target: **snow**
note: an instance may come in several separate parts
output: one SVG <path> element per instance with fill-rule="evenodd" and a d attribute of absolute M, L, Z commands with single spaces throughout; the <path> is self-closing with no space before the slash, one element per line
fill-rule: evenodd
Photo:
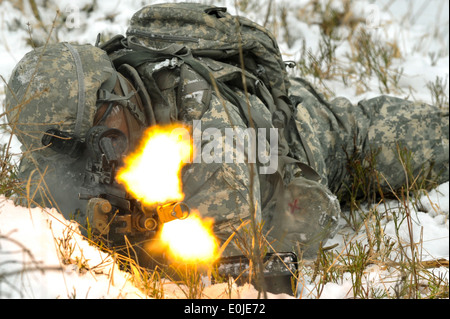
<path fill-rule="evenodd" d="M 68 221 L 54 209 L 27 208 L 14 205 L 12 201 L 0 195 L 0 298 L 79 298 L 84 299 L 149 298 L 134 284 L 131 274 L 119 270 L 112 257 L 97 249 L 81 236 L 77 224 Z M 439 77 L 448 80 L 449 69 L 449 2 L 444 0 L 418 1 L 400 0 L 392 1 L 386 0 L 370 1 L 363 0 L 355 2 L 355 15 L 370 19 L 373 34 L 397 43 L 404 57 L 394 63 L 405 71 L 398 85 L 404 90 L 397 94 L 401 97 L 413 96 L 417 100 L 432 103 L 426 83 Z M 412 233 L 406 222 L 401 225 L 397 233 L 394 220 L 387 218 L 383 221 L 384 233 L 397 242 L 398 236 L 406 248 L 412 235 L 415 244 L 420 242 L 420 260 L 449 259 L 449 183 L 447 182 L 420 197 L 420 205 L 410 206 L 412 225 Z M 87 0 L 79 1 L 64 0 L 60 1 L 48 1 L 48 8 L 40 10 L 42 20 L 50 27 L 57 9 L 66 16 L 65 25 L 55 31 L 60 40 L 94 43 L 98 33 L 124 34 L 129 18 L 146 2 L 129 0 L 97 1 L 98 8 L 89 15 L 79 9 L 92 2 Z M 0 1 L 0 75 L 7 81 L 16 63 L 31 49 L 27 44 L 28 34 L 25 28 L 17 28 L 18 23 L 23 26 L 30 22 L 32 35 L 39 39 L 39 33 L 34 28 L 37 22 L 33 15 L 28 1 L 23 1 L 25 15 L 8 1 Z M 289 46 L 283 41 L 282 32 L 277 35 L 281 49 L 287 61 L 298 57 L 304 38 L 308 47 L 315 51 L 318 46 L 320 35 L 319 26 L 296 20 L 292 13 L 287 18 L 291 23 L 294 42 Z M 328 283 L 317 293 L 317 283 L 312 280 L 311 275 L 306 273 L 300 282 L 298 298 L 344 299 L 353 297 L 351 275 L 345 272 L 339 283 Z M 396 284 L 403 275 L 393 268 L 373 264 L 365 269 L 364 284 L 368 287 L 382 286 L 392 297 Z M 238 287 L 233 284 L 209 284 L 206 280 L 203 299 L 229 298 L 248 299 L 257 298 L 258 293 L 252 285 Z M 335 79 L 325 82 L 337 95 L 346 97 L 353 102 L 379 95 L 378 82 L 374 79 L 372 89 L 358 96 L 352 85 L 347 86 Z M 348 238 L 364 238 L 364 231 L 356 232 L 344 226 L 327 245 L 337 244 L 336 252 L 345 251 Z M 165 298 L 186 298 L 181 286 L 163 280 Z M 308 0 L 277 0 L 274 5 L 288 7 L 290 13 L 309 4 Z M 247 15 L 261 24 L 265 16 L 267 0 L 258 2 L 262 9 Z M 219 6 L 228 6 L 230 13 L 237 13 L 233 0 L 218 0 L 215 4 Z M 448 283 L 448 268 L 442 267 L 430 270 L 443 278 Z M 378 207 L 391 213 L 400 207 L 400 202 L 390 200 L 387 207 Z M 341 57 L 350 49 L 344 40 L 336 50 Z M 268 294 L 268 298 L 283 299 L 295 298 L 285 294 Z M 20 154 L 19 146 L 15 138 L 10 148 L 13 153 Z M 4 98 L 5 86 L 0 83 L 0 104 Z M 0 144 L 8 143 L 9 136 L 2 133 Z M 342 6 L 341 1 L 334 1 L 333 5 Z M 449 95 L 448 81 L 444 92 Z"/>
<path fill-rule="evenodd" d="M 0 273 L 7 278 L 0 282 L 0 296 L 4 298 L 149 298 L 134 285 L 131 274 L 119 270 L 111 256 L 97 249 L 81 236 L 77 224 L 68 221 L 54 209 L 29 208 L 17 206 L 10 200 L 0 196 Z M 424 203 L 425 211 L 414 213 L 414 242 L 423 242 L 421 249 L 423 253 L 421 260 L 448 259 L 449 247 L 448 236 L 449 230 L 448 213 L 448 204 L 449 184 L 448 181 L 419 199 Z M 228 298 L 250 299 L 258 297 L 258 293 L 254 287 L 248 284 L 241 287 L 234 285 L 230 293 L 228 283 L 207 285 L 203 292 L 203 299 Z M 352 279 L 345 275 L 341 283 L 327 283 L 320 296 L 321 299 L 332 299 L 351 298 Z M 368 284 L 394 285 L 392 279 L 402 274 L 396 274 L 390 269 L 384 269 L 376 264 L 365 269 Z M 186 298 L 185 293 L 176 283 L 164 282 L 165 298 Z M 301 298 L 315 298 L 315 283 L 302 283 Z M 385 226 L 386 235 L 396 238 L 394 221 L 390 221 Z M 409 243 L 409 233 L 406 224 L 400 227 L 400 236 L 404 243 Z M 326 244 L 338 243 L 337 251 L 344 248 L 343 233 L 331 240 Z M 442 267 L 434 269 L 448 280 L 448 269 Z M 267 297 L 287 299 L 294 297 L 285 294 L 274 295 L 269 293 Z M 391 202 L 391 208 L 395 208 L 396 202 Z"/>

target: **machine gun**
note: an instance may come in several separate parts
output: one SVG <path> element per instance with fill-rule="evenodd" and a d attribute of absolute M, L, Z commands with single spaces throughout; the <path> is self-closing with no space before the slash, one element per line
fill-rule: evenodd
<path fill-rule="evenodd" d="M 80 157 L 85 153 L 87 157 L 84 184 L 78 198 L 82 200 L 87 200 L 86 214 L 94 234 L 105 240 L 109 247 L 116 247 L 125 244 L 125 236 L 132 243 L 145 241 L 151 239 L 161 225 L 175 219 L 186 219 L 191 211 L 184 202 L 172 202 L 150 206 L 145 205 L 131 196 L 121 184 L 117 183 L 115 177 L 117 170 L 122 164 L 122 160 L 128 149 L 128 141 L 124 133 L 120 130 L 103 126 L 94 126 L 88 132 L 83 140 L 56 129 L 49 129 L 42 139 L 42 144 L 60 153 L 66 154 L 75 158 Z"/>
<path fill-rule="evenodd" d="M 121 184 L 117 183 L 115 177 L 117 169 L 123 164 L 122 158 L 128 151 L 127 138 L 122 131 L 104 126 L 94 126 L 88 133 L 85 140 L 80 140 L 67 133 L 54 129 L 48 130 L 42 143 L 58 152 L 66 154 L 72 157 L 80 157 L 82 152 L 88 155 L 86 165 L 84 185 L 79 195 L 80 199 L 87 200 L 86 213 L 94 234 L 106 242 L 107 246 L 120 251 L 120 247 L 126 247 L 128 243 L 136 245 L 150 241 L 162 225 L 175 219 L 186 219 L 191 211 L 184 202 L 172 202 L 150 206 L 145 205 L 131 196 Z M 297 258 L 295 254 L 291 253 L 267 253 L 264 259 L 264 276 L 270 292 L 277 293 L 291 293 L 292 279 L 297 270 Z M 214 263 L 219 277 L 227 277 L 240 278 L 239 282 L 243 283 L 249 279 L 248 270 L 251 262 L 244 256 L 223 257 Z M 155 263 L 166 262 L 159 256 L 150 256 L 143 250 L 136 250 L 139 264 L 145 267 L 153 268 Z"/>

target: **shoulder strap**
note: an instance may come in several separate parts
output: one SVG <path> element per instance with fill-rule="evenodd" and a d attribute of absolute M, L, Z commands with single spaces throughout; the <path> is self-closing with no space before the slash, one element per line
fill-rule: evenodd
<path fill-rule="evenodd" d="M 145 114 L 141 111 L 137 105 L 133 103 L 130 99 L 134 94 L 134 92 L 129 90 L 128 86 L 123 77 L 118 75 L 116 71 L 108 80 L 104 82 L 100 88 L 97 93 L 97 105 L 101 105 L 106 102 L 114 102 L 128 109 L 131 113 L 141 125 L 146 126 L 146 118 Z M 114 91 L 115 87 L 118 82 L 124 94 L 123 96 L 117 95 Z"/>
<path fill-rule="evenodd" d="M 271 128 L 273 125 L 281 130 L 281 134 L 279 134 L 279 144 L 280 172 L 285 164 L 290 164 L 297 163 L 304 173 L 307 178 L 315 180 L 320 178 L 312 166 L 314 165 L 312 154 L 307 145 L 301 140 L 307 154 L 309 165 L 302 163 L 288 155 L 289 151 L 289 146 L 284 136 L 284 130 L 289 123 L 292 117 L 291 102 L 283 100 L 289 98 L 280 90 L 273 88 L 269 91 L 261 81 L 250 73 L 235 66 L 234 71 L 239 73 L 239 78 L 243 79 L 242 72 L 244 72 L 245 78 L 251 80 L 253 93 L 257 94 L 267 105 L 271 113 L 273 118 L 269 120 L 262 115 L 256 112 L 252 113 L 245 100 L 241 99 L 237 95 L 224 81 L 229 73 L 229 71 L 221 71 L 220 67 L 214 70 L 215 66 L 209 67 L 207 63 L 219 65 L 221 62 L 204 58 L 194 58 L 190 49 L 183 45 L 175 43 L 169 45 L 162 49 L 154 49 L 141 45 L 131 36 L 119 40 L 128 50 L 113 60 L 115 66 L 126 63 L 136 68 L 145 63 L 154 63 L 167 60 L 176 63 L 186 63 L 196 72 L 200 75 L 213 87 L 217 87 L 219 94 L 232 103 L 237 106 L 249 126 L 251 122 L 257 128 Z M 270 138 L 270 131 L 266 130 L 268 141 Z M 276 103 L 273 99 L 277 99 Z"/>

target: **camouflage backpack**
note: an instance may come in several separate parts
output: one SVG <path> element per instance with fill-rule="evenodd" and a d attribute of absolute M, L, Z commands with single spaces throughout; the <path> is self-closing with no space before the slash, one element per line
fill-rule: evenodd
<path fill-rule="evenodd" d="M 203 130 L 209 128 L 251 127 L 269 129 L 278 128 L 277 159 L 275 174 L 259 174 L 251 184 L 251 171 L 246 163 L 214 163 L 190 166 L 182 173 L 186 204 L 196 208 L 205 216 L 214 218 L 216 236 L 224 242 L 243 220 L 249 217 L 252 202 L 256 203 L 257 216 L 271 223 L 269 214 L 285 208 L 276 208 L 276 200 L 281 198 L 279 191 L 300 175 L 293 167 L 301 168 L 301 176 L 317 181 L 318 175 L 310 166 L 299 161 L 294 146 L 302 143 L 292 116 L 294 108 L 288 96 L 289 81 L 276 41 L 265 29 L 246 19 L 229 15 L 224 8 L 187 3 L 154 5 L 145 7 L 133 16 L 126 37 L 118 35 L 99 47 L 59 44 L 35 50 L 21 61 L 13 74 L 6 100 L 11 123 L 15 117 L 23 132 L 21 138 L 29 150 L 42 148 L 41 140 L 47 148 L 27 154 L 41 169 L 56 161 L 60 170 L 46 176 L 52 178 L 53 194 L 57 202 L 70 205 L 67 194 L 74 195 L 72 208 L 80 204 L 76 196 L 80 188 L 90 187 L 98 193 L 86 192 L 93 196 L 112 193 L 117 198 L 124 197 L 114 187 L 113 179 L 108 174 L 108 166 L 98 170 L 99 165 L 86 165 L 91 168 L 85 172 L 84 161 L 70 161 L 68 155 L 78 155 L 80 145 L 92 145 L 102 157 L 92 159 L 100 163 L 110 152 L 97 142 L 106 134 L 111 134 L 122 153 L 126 152 L 120 144 L 122 134 L 128 138 L 130 147 L 137 143 L 144 127 L 171 122 L 201 120 Z M 298 229 L 309 228 L 313 234 L 317 225 L 311 224 L 324 213 L 309 209 L 310 222 L 292 228 L 294 222 L 273 221 L 281 229 L 298 234 Z M 21 80 L 25 74 L 34 74 L 41 58 L 44 63 L 38 73 L 54 85 L 47 88 L 42 80 L 31 83 L 29 91 Z M 24 160 L 22 178 L 27 179 L 33 167 Z M 294 191 L 302 188 L 292 189 L 292 197 L 299 195 Z M 268 133 L 265 143 L 272 144 Z M 37 126 L 29 125 L 37 122 L 46 124 Z M 58 90 L 65 85 L 68 89 Z M 284 231 L 278 237 L 285 237 Z M 304 151 L 309 153 L 305 144 Z"/>
<path fill-rule="evenodd" d="M 278 128 L 277 154 L 278 166 L 274 174 L 259 175 L 253 192 L 249 190 L 250 173 L 245 165 L 222 163 L 192 166 L 183 177 L 187 202 L 190 206 L 203 208 L 202 214 L 213 217 L 216 225 L 215 233 L 226 240 L 230 234 L 230 226 L 238 227 L 242 219 L 248 218 L 250 194 L 256 196 L 259 217 L 266 218 L 265 214 L 274 210 L 279 192 L 293 177 L 293 167 L 299 167 L 302 176 L 315 180 L 319 178 L 314 169 L 296 159 L 291 140 L 301 141 L 292 116 L 293 106 L 288 96 L 289 80 L 276 40 L 266 29 L 245 18 L 229 15 L 224 8 L 192 3 L 150 5 L 133 14 L 126 36 L 118 35 L 100 46 L 108 53 L 118 72 L 138 75 L 150 97 L 154 122 L 160 124 L 182 121 L 202 120 L 202 129 L 213 127 L 231 127 Z M 224 119 L 229 111 L 236 113 L 227 116 L 233 120 Z"/>
<path fill-rule="evenodd" d="M 228 13 L 226 8 L 192 3 L 179 3 L 175 4 L 161 4 L 144 7 L 133 15 L 127 31 L 127 36 L 136 38 L 147 47 L 157 48 L 166 47 L 168 43 L 177 43 L 189 48 L 193 56 L 209 58 L 233 64 L 241 67 L 240 52 L 242 52 L 243 64 L 248 71 L 262 81 L 272 96 L 277 111 L 283 111 L 285 119 L 289 118 L 291 111 L 287 97 L 290 84 L 287 75 L 284 62 L 275 39 L 266 29 L 244 17 L 234 16 Z"/>
<path fill-rule="evenodd" d="M 281 161 L 291 163 L 296 154 L 290 150 L 291 140 L 299 140 L 305 150 L 310 165 L 312 164 L 311 153 L 296 129 L 292 115 L 294 108 L 288 94 L 290 83 L 286 70 L 286 65 L 282 58 L 276 39 L 268 30 L 246 18 L 229 14 L 226 8 L 194 3 L 167 3 L 146 6 L 133 15 L 125 37 L 117 36 L 101 46 L 111 57 L 115 66 L 119 69 L 124 64 L 136 69 L 143 80 L 151 95 L 156 120 L 160 123 L 166 123 L 175 119 L 170 103 L 161 91 L 171 86 L 175 79 L 159 75 L 158 79 L 154 79 L 154 72 L 166 68 L 171 69 L 179 67 L 181 80 L 184 84 L 178 88 L 179 93 L 177 103 L 179 109 L 183 109 L 182 102 L 189 103 L 179 96 L 187 96 L 201 88 L 199 74 L 205 83 L 202 88 L 213 87 L 223 97 L 239 107 L 240 111 L 248 126 L 253 125 L 257 128 L 277 127 L 280 131 L 279 140 L 279 153 Z M 269 118 L 248 108 L 246 100 L 238 97 L 229 86 L 235 87 L 255 95 L 265 104 L 270 113 Z M 309 178 L 317 179 L 317 175 L 311 167 L 302 163 L 296 163 Z M 209 93 L 204 96 L 203 104 L 207 105 Z M 181 115 L 182 120 L 189 120 Z"/>

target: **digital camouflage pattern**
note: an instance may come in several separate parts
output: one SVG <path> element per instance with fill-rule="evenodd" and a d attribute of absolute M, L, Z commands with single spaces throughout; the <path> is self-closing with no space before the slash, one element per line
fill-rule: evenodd
<path fill-rule="evenodd" d="M 226 8 L 194 3 L 166 3 L 146 6 L 134 14 L 127 30 L 127 37 L 131 40 L 137 40 L 147 47 L 159 49 L 165 48 L 170 44 L 182 45 L 189 49 L 194 57 L 202 57 L 233 64 L 240 67 L 242 63 L 240 53 L 242 53 L 243 61 L 246 70 L 258 77 L 258 81 L 262 81 L 270 96 L 272 116 L 269 123 L 273 123 L 278 127 L 284 127 L 290 118 L 292 110 L 287 97 L 290 83 L 287 74 L 285 63 L 282 58 L 276 39 L 268 30 L 244 17 L 228 14 Z M 210 75 L 202 74 L 208 82 Z M 254 115 L 255 122 L 262 119 Z M 239 78 L 238 85 L 242 88 L 242 82 Z M 256 87 L 257 91 L 261 84 Z"/>
<path fill-rule="evenodd" d="M 334 193 L 345 199 L 350 182 L 348 170 L 349 160 L 360 161 L 365 166 L 370 164 L 365 160 L 375 151 L 375 169 L 384 177 L 380 180 L 382 189 L 387 192 L 400 189 L 406 182 L 406 176 L 397 149 L 397 144 L 406 149 L 412 154 L 410 163 L 414 176 L 429 172 L 428 178 L 438 183 L 449 181 L 449 112 L 427 104 L 413 102 L 393 97 L 383 96 L 361 101 L 356 105 L 341 97 L 328 102 L 305 81 L 301 79 L 292 79 L 290 93 L 297 101 L 295 117 L 296 126 L 313 155 L 313 166 L 321 177 L 320 181 L 313 181 L 295 177 L 286 188 L 283 197 L 272 216 L 265 217 L 274 228 L 273 236 L 279 239 L 276 249 L 289 251 L 299 246 L 304 252 L 305 257 L 312 256 L 317 250 L 319 242 L 324 241 L 336 231 L 339 210 L 339 203 Z M 290 144 L 292 152 L 301 162 L 307 162 L 308 158 L 301 141 L 292 139 Z"/>
<path fill-rule="evenodd" d="M 352 105 L 346 98 L 336 98 L 330 102 L 326 101 L 306 82 L 299 80 L 292 80 L 291 94 L 298 97 L 301 102 L 297 105 L 296 122 L 297 127 L 307 142 L 314 156 L 314 166 L 322 178 L 321 183 L 328 186 L 334 194 L 342 190 L 343 184 L 347 183 L 348 176 L 346 167 L 349 157 L 364 162 L 371 152 L 377 153 L 375 168 L 386 178 L 382 181 L 382 186 L 385 191 L 396 190 L 405 183 L 405 175 L 397 150 L 397 145 L 406 149 L 412 153 L 411 166 L 416 176 L 421 170 L 430 171 L 429 178 L 439 182 L 447 181 L 449 177 L 449 111 L 422 103 L 416 103 L 398 98 L 387 96 L 381 96 L 367 100 L 360 101 L 357 105 Z M 302 148 L 293 146 L 300 159 L 306 160 L 306 155 L 302 152 Z M 354 157 L 356 151 L 360 158 Z"/>
<path fill-rule="evenodd" d="M 265 41 L 254 41 L 245 38 L 242 44 L 253 43 L 248 48 L 268 65 L 265 75 L 269 78 L 267 87 L 274 98 L 290 95 L 294 104 L 287 110 L 275 102 L 276 108 L 272 108 L 267 94 L 261 94 L 262 87 L 253 86 L 248 97 L 251 115 L 266 121 L 272 129 L 276 127 L 289 144 L 287 151 L 282 143 L 279 149 L 280 161 L 279 170 L 274 174 L 258 174 L 258 167 L 236 162 L 193 163 L 183 168 L 182 177 L 185 202 L 193 209 L 198 209 L 202 216 L 214 218 L 214 232 L 223 243 L 253 213 L 264 225 L 264 232 L 270 231 L 268 238 L 277 251 L 302 251 L 305 257 L 310 257 L 317 253 L 317 247 L 336 233 L 340 212 L 337 195 L 342 196 L 349 182 L 347 167 L 349 158 L 363 161 L 374 150 L 378 152 L 376 169 L 386 178 L 382 187 L 400 187 L 406 180 L 396 152 L 397 143 L 412 152 L 412 166 L 416 174 L 422 169 L 429 169 L 433 177 L 442 182 L 448 180 L 448 136 L 449 132 L 448 111 L 387 96 L 362 101 L 355 105 L 341 97 L 328 102 L 306 82 L 300 79 L 288 81 L 278 52 L 273 55 L 259 44 Z M 48 150 L 38 150 L 43 132 L 48 128 L 55 125 L 62 130 L 73 132 L 78 106 L 77 70 L 72 56 L 65 45 L 55 45 L 42 55 L 39 49 L 28 54 L 15 69 L 9 84 L 13 92 L 7 92 L 6 102 L 10 120 L 27 150 L 37 150 L 27 154 L 21 166 L 21 178 L 27 182 L 29 175 L 40 176 L 34 170 L 49 167 L 49 162 L 62 164 L 53 167 L 55 192 L 73 195 L 73 207 L 80 206 L 75 197 L 83 175 L 85 158 L 74 160 Z M 224 149 L 213 148 L 214 143 L 226 144 L 224 130 L 231 127 L 248 128 L 242 105 L 236 105 L 216 92 L 211 79 L 205 79 L 193 65 L 202 63 L 216 81 L 223 80 L 232 90 L 236 98 L 247 103 L 247 99 L 236 81 L 242 74 L 211 60 L 218 52 L 213 50 L 208 57 L 187 59 L 181 57 L 143 63 L 135 66 L 150 97 L 156 123 L 201 121 L 201 130 L 204 134 L 208 128 L 220 129 L 220 137 L 203 136 L 202 149 L 221 159 L 225 158 Z M 137 37 L 146 45 L 159 49 L 168 43 L 186 43 L 197 53 L 213 46 L 236 51 L 240 40 L 228 34 L 234 30 L 236 20 L 220 8 L 182 3 L 158 5 L 144 8 L 132 17 L 128 31 L 129 37 Z M 93 125 L 94 112 L 88 108 L 96 105 L 96 91 L 109 76 L 110 62 L 104 51 L 88 46 L 77 46 L 84 67 L 86 83 L 86 108 L 81 128 L 84 133 Z M 240 18 L 241 26 L 248 25 L 248 34 L 254 33 L 258 37 L 265 37 L 259 26 Z M 276 110 L 292 115 L 280 127 Z M 230 245 L 224 255 L 242 254 L 236 246 Z M 36 74 L 34 68 L 40 58 L 42 62 Z M 268 47 L 278 49 L 275 43 L 269 43 Z M 172 20 L 160 20 L 172 14 Z M 66 217 L 74 211 L 65 211 Z"/>
<path fill-rule="evenodd" d="M 202 216 L 214 218 L 214 232 L 220 241 L 225 242 L 235 229 L 239 227 L 244 220 L 248 220 L 251 212 L 255 212 L 257 218 L 261 219 L 261 205 L 260 188 L 258 175 L 254 174 L 252 179 L 250 166 L 245 163 L 224 163 L 222 159 L 219 163 L 194 163 L 187 166 L 182 172 L 183 189 L 185 196 L 184 200 L 189 206 L 198 210 Z M 215 140 L 209 141 L 209 136 L 204 135 L 205 140 L 202 144 L 202 150 L 209 150 L 210 144 L 220 143 L 224 146 L 226 142 L 224 128 L 236 127 L 247 128 L 236 106 L 227 101 L 221 101 L 213 94 L 209 109 L 201 117 L 201 129 L 204 133 L 208 128 L 217 128 L 221 130 L 221 136 L 215 136 Z M 239 254 L 237 248 L 230 245 L 226 254 Z M 225 146 L 220 153 L 215 155 L 223 159 L 225 155 Z M 232 148 L 235 156 L 236 156 L 236 148 Z M 197 108 L 204 107 L 197 103 Z M 195 107 L 190 112 L 196 113 Z M 211 149 L 217 153 L 218 149 Z"/>
<path fill-rule="evenodd" d="M 73 44 L 69 46 L 78 52 L 82 65 L 82 75 L 77 69 L 74 56 L 66 43 L 58 43 L 35 49 L 24 56 L 14 69 L 8 84 L 5 103 L 9 123 L 22 145 L 23 156 L 19 169 L 19 177 L 26 185 L 29 181 L 28 195 L 40 204 L 58 207 L 67 211 L 66 216 L 73 214 L 76 209 L 80 207 L 76 189 L 82 184 L 85 164 L 84 159 L 74 159 L 44 147 L 41 142 L 43 136 L 49 128 L 55 128 L 83 138 L 92 126 L 96 110 L 97 91 L 102 83 L 112 75 L 113 69 L 107 54 L 102 50 L 91 45 L 79 45 Z M 80 79 L 79 75 L 83 77 L 84 97 L 83 107 L 79 106 L 79 96 Z"/>
<path fill-rule="evenodd" d="M 40 47 L 26 54 L 13 71 L 7 87 L 13 91 L 6 95 L 6 107 L 9 123 L 14 124 L 16 133 L 20 141 L 32 151 L 42 148 L 41 140 L 44 133 L 50 128 L 56 128 L 78 136 L 84 136 L 92 126 L 93 121 L 96 110 L 97 91 L 102 83 L 111 76 L 114 71 L 111 62 L 105 52 L 91 45 L 71 45 L 78 53 L 82 62 L 82 72 L 83 84 L 81 84 L 73 55 L 64 42 L 46 47 Z M 80 85 L 84 86 L 85 102 L 81 110 L 78 106 L 79 90 Z M 77 115 L 81 120 L 76 130 Z M 78 115 L 79 110 L 83 113 Z"/>
<path fill-rule="evenodd" d="M 235 62 L 239 63 L 238 56 L 239 52 L 242 48 L 244 53 L 251 52 L 258 64 L 263 65 L 269 75 L 266 85 L 274 88 L 286 94 L 290 84 L 288 79 L 284 61 L 282 59 L 277 42 L 271 33 L 266 29 L 244 17 L 234 16 L 226 12 L 226 8 L 192 3 L 164 3 L 144 7 L 132 16 L 127 32 L 127 36 L 133 36 L 137 38 L 146 46 L 159 48 L 166 47 L 168 43 L 177 43 L 182 44 L 189 48 L 195 56 L 202 56 L 209 57 L 219 60 L 233 56 L 237 57 Z M 246 65 L 250 68 L 256 69 L 256 65 Z"/>
<path fill-rule="evenodd" d="M 268 238 L 274 241 L 272 245 L 276 251 L 281 251 L 286 252 L 293 251 L 301 254 L 303 258 L 310 258 L 316 255 L 320 244 L 325 245 L 328 239 L 333 238 L 338 229 L 338 224 L 340 217 L 340 206 L 336 196 L 332 194 L 328 188 L 317 181 L 310 180 L 303 177 L 296 177 L 285 187 L 277 201 L 276 209 L 269 212 L 270 216 L 266 216 L 267 225 L 266 230 L 270 230 Z"/>

